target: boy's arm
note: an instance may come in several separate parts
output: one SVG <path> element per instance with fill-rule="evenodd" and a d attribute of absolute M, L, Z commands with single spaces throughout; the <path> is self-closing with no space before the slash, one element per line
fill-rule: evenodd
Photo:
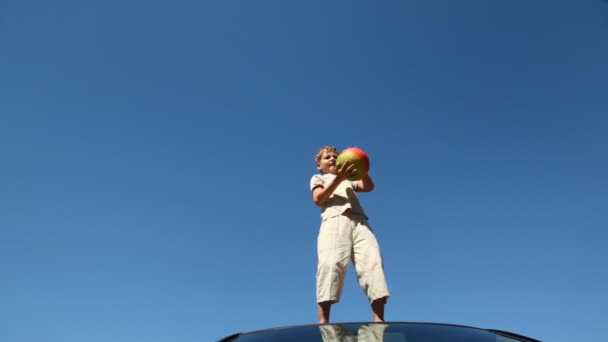
<path fill-rule="evenodd" d="M 346 162 L 336 169 L 336 175 L 329 183 L 324 186 L 319 185 L 312 190 L 313 198 L 314 203 L 319 206 L 324 206 L 329 198 L 341 182 L 347 178 L 351 173 L 355 172 L 354 165 Z"/>
<path fill-rule="evenodd" d="M 369 192 L 373 190 L 375 186 L 373 182 L 373 181 L 369 175 L 366 175 L 365 177 L 358 181 L 357 182 L 357 191 L 362 192 Z"/>

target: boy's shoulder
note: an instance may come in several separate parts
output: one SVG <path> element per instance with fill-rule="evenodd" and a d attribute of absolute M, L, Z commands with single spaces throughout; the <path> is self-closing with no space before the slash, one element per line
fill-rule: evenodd
<path fill-rule="evenodd" d="M 336 176 L 335 174 L 329 173 L 326 174 L 320 173 L 316 174 L 315 174 L 311 177 L 310 182 L 311 189 L 319 185 L 324 186 L 326 185 L 324 184 L 330 183 Z"/>
<path fill-rule="evenodd" d="M 327 174 L 321 173 L 317 173 L 312 175 L 311 179 L 318 179 L 326 181 L 334 177 L 335 177 L 335 175 L 330 173 L 325 173 Z"/>
<path fill-rule="evenodd" d="M 310 181 L 310 186 L 311 190 L 318 186 L 325 186 L 326 183 L 330 182 L 332 177 L 336 176 L 332 174 L 328 174 L 318 173 L 313 175 L 312 174 Z"/>

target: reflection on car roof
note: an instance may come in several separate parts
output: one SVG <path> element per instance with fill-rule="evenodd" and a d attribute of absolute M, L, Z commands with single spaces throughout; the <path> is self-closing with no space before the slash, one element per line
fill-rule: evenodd
<path fill-rule="evenodd" d="M 535 339 L 511 332 L 495 329 L 483 329 L 470 326 L 442 323 L 412 322 L 385 322 L 381 323 L 367 322 L 345 322 L 343 323 L 317 324 L 298 325 L 272 328 L 235 334 L 224 338 L 218 342 L 276 342 L 280 341 L 301 342 L 541 342 Z"/>

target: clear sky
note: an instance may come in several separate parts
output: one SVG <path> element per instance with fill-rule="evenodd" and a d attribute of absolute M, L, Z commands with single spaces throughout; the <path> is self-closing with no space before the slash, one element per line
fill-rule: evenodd
<path fill-rule="evenodd" d="M 454 323 L 510 330 L 552 342 L 603 341 L 608 334 L 608 156 L 608 2 L 601 0 L 463 0 L 396 1 L 148 0 L 0 0 L 0 340 L 15 342 L 189 342 L 212 341 L 238 331 L 315 322 L 316 239 L 320 219 L 309 190 L 309 178 L 315 173 L 314 154 L 321 145 L 360 146 L 369 153 L 376 191 L 359 196 L 381 243 L 391 295 L 386 311 L 387 320 Z M 351 267 L 341 302 L 332 309 L 332 321 L 364 321 L 372 317 Z"/>

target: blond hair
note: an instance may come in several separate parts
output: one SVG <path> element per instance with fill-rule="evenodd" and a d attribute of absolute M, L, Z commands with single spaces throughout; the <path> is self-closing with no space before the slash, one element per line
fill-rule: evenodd
<path fill-rule="evenodd" d="M 325 152 L 333 152 L 337 154 L 338 152 L 337 148 L 334 146 L 328 145 L 324 145 L 326 146 L 322 146 L 318 151 L 315 157 L 315 165 L 317 165 L 319 164 L 324 153 Z"/>

